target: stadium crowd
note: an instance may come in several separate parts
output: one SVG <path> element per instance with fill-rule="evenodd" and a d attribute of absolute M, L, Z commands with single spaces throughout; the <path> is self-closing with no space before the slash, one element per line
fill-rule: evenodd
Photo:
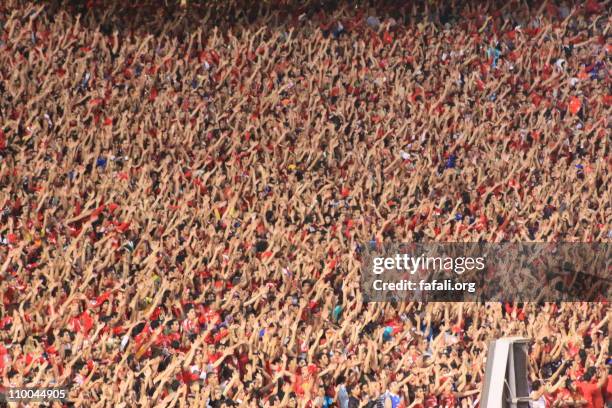
<path fill-rule="evenodd" d="M 534 407 L 604 407 L 612 401 L 610 347 L 611 309 L 608 303 L 367 303 L 360 292 L 361 252 L 367 242 L 487 241 L 558 242 L 609 242 L 612 237 L 610 130 L 610 1 L 562 2 L 507 1 L 339 2 L 218 2 L 111 2 L 38 2 L 7 0 L 0 3 L 0 371 L 4 387 L 67 387 L 71 398 L 49 406 L 100 407 L 478 407 L 488 341 L 504 335 L 519 335 L 531 338 L 529 369 Z"/>

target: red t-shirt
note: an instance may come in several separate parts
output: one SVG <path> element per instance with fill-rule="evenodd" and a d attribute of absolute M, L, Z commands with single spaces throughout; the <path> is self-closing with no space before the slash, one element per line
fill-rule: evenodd
<path fill-rule="evenodd" d="M 569 372 L 569 377 L 574 380 L 578 379 L 582 377 L 584 373 L 584 369 L 580 367 L 580 368 L 573 370 L 575 369 L 570 369 Z"/>
<path fill-rule="evenodd" d="M 425 408 L 434 408 L 438 407 L 438 400 L 436 396 L 431 394 L 427 396 L 425 400 Z"/>
<path fill-rule="evenodd" d="M 193 321 L 189 319 L 185 319 L 182 323 L 181 326 L 184 332 L 187 332 L 188 334 L 197 333 L 199 332 L 199 328 L 196 321 Z"/>
<path fill-rule="evenodd" d="M 303 381 L 303 377 L 301 375 L 296 373 L 293 378 L 293 382 L 292 387 L 293 385 L 293 391 L 299 396 L 303 396 L 304 394 L 304 390 L 302 386 Z"/>
<path fill-rule="evenodd" d="M 447 394 L 449 395 L 444 395 L 441 400 L 441 406 L 451 408 L 455 407 L 456 403 L 456 397 L 452 394 Z"/>
<path fill-rule="evenodd" d="M 69 323 L 73 332 L 76 333 L 81 332 L 86 336 L 93 327 L 93 320 L 89 314 L 88 315 L 87 310 L 77 317 L 72 317 Z"/>
<path fill-rule="evenodd" d="M 220 314 L 216 311 L 210 308 L 206 307 L 202 307 L 199 311 L 199 319 L 198 319 L 200 324 L 217 324 L 221 322 Z"/>
<path fill-rule="evenodd" d="M 598 387 L 596 383 L 578 382 L 576 384 L 577 388 L 582 396 L 587 402 L 586 408 L 604 408 L 604 403 L 602 391 L 602 388 Z"/>
<path fill-rule="evenodd" d="M 222 353 L 218 352 L 213 353 L 208 355 L 208 360 L 209 364 L 213 364 L 219 359 L 222 357 Z M 220 366 L 217 366 L 214 370 L 216 371 L 214 372 L 219 372 L 220 368 Z"/>
<path fill-rule="evenodd" d="M 570 391 L 566 388 L 561 388 L 561 389 L 552 394 L 553 395 L 548 394 L 543 397 L 546 401 L 546 406 L 552 406 L 556 402 L 560 402 L 567 401 L 571 398 L 572 399 L 574 399 L 571 391 Z"/>
<path fill-rule="evenodd" d="M 8 352 L 4 345 L 0 343 L 0 373 L 1 375 L 4 369 L 5 363 L 4 364 L 5 357 L 8 353 Z"/>

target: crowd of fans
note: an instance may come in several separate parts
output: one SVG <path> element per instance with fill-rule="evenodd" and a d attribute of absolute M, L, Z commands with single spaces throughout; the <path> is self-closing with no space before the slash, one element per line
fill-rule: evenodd
<path fill-rule="evenodd" d="M 534 407 L 604 407 L 612 398 L 610 347 L 611 309 L 608 303 L 365 303 L 359 285 L 363 243 L 448 241 L 609 242 L 612 237 L 610 130 L 610 1 L 562 2 L 507 1 L 339 2 L 182 2 L 69 2 L 0 1 L 0 371 L 4 387 L 67 387 L 69 399 L 49 406 L 100 407 L 478 407 L 488 341 L 517 334 L 532 339 L 528 366 Z"/>

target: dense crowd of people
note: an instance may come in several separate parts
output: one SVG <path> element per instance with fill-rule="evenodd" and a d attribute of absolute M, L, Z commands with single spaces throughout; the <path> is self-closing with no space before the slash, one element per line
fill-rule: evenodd
<path fill-rule="evenodd" d="M 444 1 L 359 3 L 270 1 L 245 4 L 233 2 L 37 2 L 9 0 L 0 3 L 0 372 L 4 387 L 66 387 L 70 398 L 49 406 L 100 407 L 479 407 L 488 341 L 513 334 L 530 338 L 529 373 L 534 407 L 603 407 L 612 400 L 610 348 L 611 309 L 608 303 L 471 303 L 365 302 L 359 286 L 362 248 L 367 242 L 562 242 L 609 242 L 612 237 L 610 134 L 610 6 L 609 1 Z"/>

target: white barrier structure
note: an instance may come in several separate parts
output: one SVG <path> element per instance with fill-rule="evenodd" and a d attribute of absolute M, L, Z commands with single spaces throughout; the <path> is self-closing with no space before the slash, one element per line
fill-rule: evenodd
<path fill-rule="evenodd" d="M 528 347 L 530 340 L 522 337 L 507 337 L 490 342 L 487 356 L 485 376 L 481 399 L 481 408 L 529 408 L 528 360 Z"/>

